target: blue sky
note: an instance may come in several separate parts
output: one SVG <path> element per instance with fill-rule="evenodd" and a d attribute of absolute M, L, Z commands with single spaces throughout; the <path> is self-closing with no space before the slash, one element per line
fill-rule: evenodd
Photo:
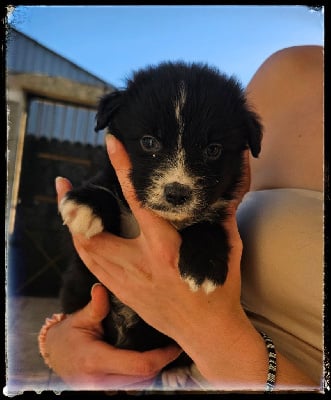
<path fill-rule="evenodd" d="M 46 46 L 94 74 L 118 87 L 123 87 L 126 78 L 132 70 L 166 60 L 202 61 L 210 63 L 229 75 L 234 74 L 245 86 L 260 64 L 275 51 L 292 45 L 313 44 L 324 45 L 324 17 L 322 12 L 313 12 L 306 6 L 195 6 L 157 6 L 20 6 L 16 8 L 10 19 L 16 28 Z"/>

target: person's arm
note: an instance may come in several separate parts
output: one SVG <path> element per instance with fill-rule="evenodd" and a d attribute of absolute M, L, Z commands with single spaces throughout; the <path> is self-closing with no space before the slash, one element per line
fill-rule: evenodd
<path fill-rule="evenodd" d="M 260 116 L 264 130 L 261 153 L 257 159 L 252 157 L 250 161 L 252 176 L 251 190 L 261 190 L 273 188 L 302 188 L 312 190 L 323 191 L 324 187 L 323 173 L 324 103 L 323 95 L 324 49 L 320 46 L 310 46 L 296 46 L 280 50 L 270 56 L 258 69 L 246 88 L 247 101 Z"/>
<path fill-rule="evenodd" d="M 267 378 L 268 360 L 265 343 L 248 319 L 240 304 L 240 263 L 242 246 L 235 219 L 235 208 L 226 223 L 232 246 L 229 264 L 229 272 L 226 282 L 212 293 L 207 295 L 202 291 L 192 292 L 184 281 L 180 279 L 178 268 L 179 249 L 181 241 L 180 236 L 172 226 L 152 213 L 140 207 L 128 176 L 130 162 L 122 144 L 112 137 L 107 143 L 110 159 L 117 173 L 125 196 L 140 226 L 141 233 L 138 238 L 126 240 L 107 233 L 102 233 L 90 239 L 77 235 L 73 236 L 74 243 L 82 259 L 94 275 L 122 301 L 131 307 L 148 323 L 173 338 L 194 361 L 198 369 L 207 381 L 215 388 L 222 390 L 264 390 Z M 278 358 L 278 366 L 276 380 L 276 390 L 315 390 L 319 386 L 279 353 Z"/>

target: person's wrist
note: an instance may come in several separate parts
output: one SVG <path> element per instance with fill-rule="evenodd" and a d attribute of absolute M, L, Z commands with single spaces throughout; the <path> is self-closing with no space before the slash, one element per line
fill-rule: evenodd
<path fill-rule="evenodd" d="M 212 387 L 228 390 L 238 389 L 245 390 L 265 391 L 268 369 L 268 355 L 264 341 L 259 332 L 258 333 L 247 318 L 242 308 L 241 311 L 236 315 L 225 317 L 221 315 L 215 321 L 215 313 L 212 313 L 212 320 L 208 321 L 208 317 L 192 325 L 186 324 L 186 328 L 183 329 L 181 336 L 176 339 L 185 352 L 192 358 L 203 377 L 210 383 Z M 212 328 L 206 329 L 207 326 Z"/>

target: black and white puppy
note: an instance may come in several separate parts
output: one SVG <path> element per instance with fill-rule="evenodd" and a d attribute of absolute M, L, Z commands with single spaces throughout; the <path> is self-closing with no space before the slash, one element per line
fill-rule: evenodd
<path fill-rule="evenodd" d="M 235 79 L 227 77 L 214 68 L 201 64 L 172 63 L 168 62 L 136 72 L 128 82 L 126 89 L 110 93 L 101 99 L 97 113 L 96 131 L 106 128 L 124 144 L 132 163 L 131 178 L 138 198 L 143 206 L 153 211 L 173 224 L 182 236 L 179 266 L 180 275 L 194 291 L 203 289 L 207 294 L 226 281 L 229 246 L 227 235 L 221 224 L 226 216 L 228 204 L 235 196 L 241 184 L 245 149 L 249 148 L 253 156 L 257 157 L 260 151 L 262 130 L 258 117 L 248 106 L 241 86 Z M 104 230 L 126 237 L 133 237 L 138 234 L 139 230 L 124 198 L 115 173 L 109 162 L 99 174 L 81 187 L 68 193 L 60 206 L 61 216 L 72 232 L 80 232 L 90 237 Z M 170 340 L 146 324 L 131 310 L 110 294 L 111 312 L 105 321 L 106 338 L 113 344 L 119 347 L 140 350 L 146 350 L 168 344 Z M 64 312 L 71 313 L 86 305 L 90 299 L 91 286 L 96 280 L 78 257 L 66 274 L 61 294 Z"/>

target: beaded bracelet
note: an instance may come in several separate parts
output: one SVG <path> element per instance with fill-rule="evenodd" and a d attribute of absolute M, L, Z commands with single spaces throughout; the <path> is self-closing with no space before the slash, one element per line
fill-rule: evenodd
<path fill-rule="evenodd" d="M 58 323 L 66 318 L 66 315 L 62 313 L 55 313 L 57 314 L 53 314 L 51 318 L 46 318 L 45 323 L 42 327 L 39 333 L 38 337 L 38 341 L 40 354 L 43 358 L 46 365 L 50 368 L 52 368 L 49 363 L 48 357 L 48 353 L 46 352 L 45 345 L 46 335 L 50 327 Z"/>
<path fill-rule="evenodd" d="M 268 354 L 268 370 L 266 386 L 265 391 L 267 392 L 271 392 L 274 388 L 276 379 L 277 365 L 277 359 L 275 347 L 271 338 L 263 332 L 261 331 L 260 333 L 265 342 Z"/>

